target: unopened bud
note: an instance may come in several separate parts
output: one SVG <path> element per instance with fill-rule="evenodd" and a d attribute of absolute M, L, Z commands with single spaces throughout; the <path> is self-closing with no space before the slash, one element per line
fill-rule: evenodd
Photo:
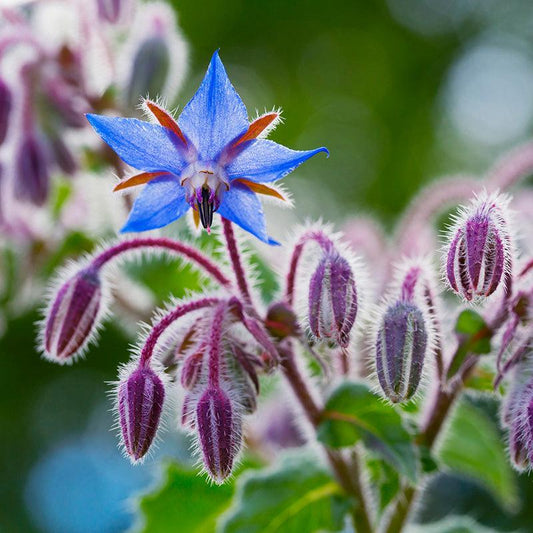
<path fill-rule="evenodd" d="M 519 418 L 512 422 L 509 432 L 509 454 L 512 466 L 518 471 L 521 472 L 529 468 L 530 462 L 528 455 L 527 438 L 524 427 Z"/>
<path fill-rule="evenodd" d="M 142 459 L 148 451 L 154 439 L 158 428 L 165 395 L 164 385 L 159 376 L 150 367 L 141 367 L 136 369 L 124 379 L 121 382 L 118 388 L 118 412 L 124 447 L 132 462 L 136 462 Z"/>
<path fill-rule="evenodd" d="M 130 0 L 97 0 L 98 15 L 101 20 L 114 24 L 118 23 L 124 16 L 126 12 L 131 11 Z"/>
<path fill-rule="evenodd" d="M 34 136 L 26 136 L 22 142 L 17 152 L 16 157 L 15 196 L 20 200 L 27 201 L 39 206 L 43 204 L 47 198 L 49 190 L 49 176 L 47 164 L 47 156 L 43 144 L 37 140 Z"/>
<path fill-rule="evenodd" d="M 507 198 L 497 195 L 485 195 L 473 201 L 469 207 L 462 212 L 452 230 L 446 261 L 446 276 L 449 284 L 452 289 L 469 301 L 476 297 L 486 297 L 492 294 L 498 287 L 505 272 L 510 269 L 511 257 L 509 228 L 506 214 Z"/>
<path fill-rule="evenodd" d="M 231 401 L 224 391 L 219 388 L 210 387 L 204 393 L 198 402 L 196 410 L 197 418 L 197 426 L 203 457 L 205 467 L 208 473 L 215 483 L 220 484 L 230 475 L 235 457 L 240 448 L 242 432 L 240 417 L 236 412 Z"/>
<path fill-rule="evenodd" d="M 68 175 L 72 175 L 77 169 L 77 164 L 70 150 L 62 139 L 58 137 L 52 138 L 50 143 L 54 158 L 59 168 Z"/>
<path fill-rule="evenodd" d="M 265 324 L 268 331 L 273 337 L 280 340 L 289 336 L 298 336 L 300 333 L 300 329 L 298 324 L 298 320 L 294 312 L 289 305 L 284 302 L 276 302 L 268 308 Z"/>
<path fill-rule="evenodd" d="M 140 99 L 149 95 L 156 95 L 161 94 L 166 82 L 170 65 L 170 54 L 167 43 L 163 37 L 157 36 L 153 36 L 148 38 L 141 43 L 135 55 L 131 72 L 130 79 L 127 90 L 127 103 L 133 107 L 139 103 Z"/>
<path fill-rule="evenodd" d="M 190 390 L 199 382 L 203 368 L 204 350 L 199 351 L 194 353 L 186 358 L 183 364 L 181 372 L 181 384 L 185 389 Z"/>
<path fill-rule="evenodd" d="M 376 369 L 379 382 L 383 391 L 389 400 L 395 403 L 406 401 L 413 397 L 420 383 L 428 341 L 428 334 L 426 329 L 424 316 L 418 307 L 411 302 L 399 301 L 389 306 L 386 310 L 378 330 L 376 342 Z"/>
<path fill-rule="evenodd" d="M 9 124 L 9 120 L 12 106 L 12 96 L 10 90 L 4 81 L 0 78 L 0 146 L 6 138 Z"/>
<path fill-rule="evenodd" d="M 358 304 L 356 287 L 352 268 L 347 260 L 335 252 L 327 252 L 323 257 L 311 278 L 309 289 L 309 322 L 312 333 L 319 339 L 331 339 L 343 347 L 347 347 L 349 343 L 350 332 L 356 319 Z"/>
<path fill-rule="evenodd" d="M 49 309 L 45 320 L 43 336 L 44 346 L 44 355 L 48 358 L 61 364 L 71 362 L 75 356 L 80 355 L 96 331 L 103 312 L 101 279 L 98 272 L 90 267 L 80 271 L 59 288 Z"/>

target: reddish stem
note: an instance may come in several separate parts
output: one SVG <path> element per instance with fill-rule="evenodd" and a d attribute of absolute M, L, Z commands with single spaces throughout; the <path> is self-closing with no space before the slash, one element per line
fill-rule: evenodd
<path fill-rule="evenodd" d="M 208 343 L 209 357 L 209 386 L 213 388 L 218 388 L 220 379 L 220 350 L 222 334 L 222 328 L 226 309 L 228 305 L 226 301 L 222 301 L 217 306 L 214 311 L 211 325 L 210 338 Z"/>
<path fill-rule="evenodd" d="M 309 231 L 302 236 L 294 248 L 291 258 L 286 283 L 286 289 L 285 293 L 287 302 L 291 306 L 293 303 L 297 268 L 304 248 L 307 243 L 311 241 L 314 241 L 320 245 L 325 252 L 330 251 L 333 247 L 333 243 L 329 237 L 323 232 L 319 230 Z"/>
<path fill-rule="evenodd" d="M 251 297 L 247 281 L 236 240 L 231 221 L 230 221 L 221 216 L 222 220 L 224 234 L 226 241 L 228 250 L 239 290 L 241 294 L 247 303 L 251 303 Z"/>
<path fill-rule="evenodd" d="M 178 255 L 183 256 L 200 267 L 223 286 L 230 289 L 231 282 L 211 259 L 194 248 L 190 246 L 175 240 L 167 238 L 138 238 L 135 239 L 123 241 L 107 249 L 95 257 L 92 262 L 92 266 L 98 269 L 108 262 L 123 253 L 138 249 L 147 248 L 158 248 L 176 253 Z"/>
<path fill-rule="evenodd" d="M 152 329 L 142 349 L 139 364 L 139 366 L 147 367 L 153 354 L 154 349 L 159 339 L 166 329 L 174 323 L 178 319 L 191 312 L 207 307 L 212 306 L 220 302 L 219 298 L 205 298 L 200 300 L 196 300 L 179 306 L 163 317 Z"/>

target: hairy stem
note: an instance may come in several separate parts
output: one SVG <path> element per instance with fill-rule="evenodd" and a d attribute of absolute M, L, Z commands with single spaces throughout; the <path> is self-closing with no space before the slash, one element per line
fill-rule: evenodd
<path fill-rule="evenodd" d="M 222 217 L 222 222 L 224 234 L 226 241 L 228 250 L 235 275 L 237 285 L 242 296 L 247 303 L 251 303 L 251 298 L 248 283 L 237 244 L 231 221 L 228 220 Z"/>
<path fill-rule="evenodd" d="M 324 251 L 330 250 L 333 246 L 331 239 L 320 230 L 315 230 L 304 233 L 294 248 L 292 254 L 287 275 L 285 295 L 286 300 L 291 306 L 293 303 L 297 268 L 304 248 L 307 243 L 311 241 L 314 241 L 320 245 Z"/>
<path fill-rule="evenodd" d="M 356 505 L 353 514 L 355 528 L 358 533 L 369 533 L 373 531 L 370 514 L 361 483 L 358 460 L 349 465 L 340 452 L 325 449 L 326 455 L 338 481 L 345 491 L 356 499 Z M 282 350 L 282 366 L 285 377 L 302 407 L 305 415 L 315 429 L 321 421 L 322 411 L 314 399 L 304 378 L 297 367 L 292 349 Z"/>
<path fill-rule="evenodd" d="M 191 246 L 185 244 L 168 238 L 137 238 L 135 239 L 123 241 L 103 251 L 92 260 L 91 266 L 97 269 L 99 269 L 111 260 L 116 258 L 122 254 L 136 250 L 140 250 L 150 248 L 155 248 L 167 251 L 183 257 L 197 265 L 225 288 L 231 288 L 231 282 L 211 259 Z"/>
<path fill-rule="evenodd" d="M 178 319 L 191 312 L 220 303 L 219 298 L 205 298 L 200 300 L 196 300 L 179 306 L 163 317 L 152 329 L 142 349 L 139 364 L 139 366 L 147 366 L 153 354 L 154 349 L 159 339 L 166 329 L 172 325 Z"/>

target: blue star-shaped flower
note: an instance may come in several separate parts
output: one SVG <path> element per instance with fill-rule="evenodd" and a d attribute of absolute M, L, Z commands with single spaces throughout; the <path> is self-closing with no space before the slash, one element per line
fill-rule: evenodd
<path fill-rule="evenodd" d="M 215 211 L 265 242 L 276 244 L 267 234 L 262 206 L 256 193 L 282 197 L 275 189 L 266 185 L 282 178 L 315 154 L 328 151 L 324 147 L 308 151 L 295 151 L 271 141 L 257 138 L 280 117 L 278 113 L 268 113 L 249 124 L 245 106 L 229 80 L 217 52 L 215 51 L 201 86 L 176 121 L 156 103 L 146 100 L 145 105 L 161 125 L 157 125 L 132 118 L 118 118 L 89 114 L 87 118 L 97 133 L 128 164 L 143 172 L 119 183 L 115 190 L 142 184 L 146 185 L 136 200 L 122 232 L 138 232 L 162 227 L 176 220 L 192 208 L 195 220 L 209 230 Z"/>

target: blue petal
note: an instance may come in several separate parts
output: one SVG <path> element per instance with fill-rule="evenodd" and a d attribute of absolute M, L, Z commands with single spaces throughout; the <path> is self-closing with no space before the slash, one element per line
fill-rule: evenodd
<path fill-rule="evenodd" d="M 128 164 L 137 169 L 149 172 L 165 170 L 178 175 L 186 165 L 186 161 L 173 140 L 173 133 L 161 126 L 131 118 L 119 118 L 88 114 L 87 118 L 95 130 L 110 147 Z"/>
<path fill-rule="evenodd" d="M 182 131 L 195 146 L 201 160 L 215 160 L 217 156 L 226 145 L 247 130 L 249 125 L 246 108 L 227 76 L 217 51 L 213 56 L 203 81 L 197 92 L 183 110 L 178 120 L 178 124 Z"/>
<path fill-rule="evenodd" d="M 261 203 L 254 192 L 246 187 L 239 184 L 234 184 L 228 191 L 224 193 L 221 204 L 217 212 L 225 218 L 232 221 L 246 231 L 251 233 L 264 242 L 274 245 L 280 244 L 267 235 L 264 215 Z"/>
<path fill-rule="evenodd" d="M 136 199 L 128 220 L 120 232 L 139 232 L 159 228 L 169 224 L 185 214 L 190 207 L 185 198 L 185 190 L 173 176 L 163 176 L 148 183 Z"/>
<path fill-rule="evenodd" d="M 269 140 L 260 139 L 255 141 L 241 153 L 227 166 L 226 171 L 230 179 L 237 178 L 244 178 L 258 183 L 265 182 L 271 182 L 282 178 L 291 172 L 306 160 L 318 153 L 323 152 L 329 155 L 328 149 L 322 147 L 314 150 L 304 151 L 295 151 Z"/>

